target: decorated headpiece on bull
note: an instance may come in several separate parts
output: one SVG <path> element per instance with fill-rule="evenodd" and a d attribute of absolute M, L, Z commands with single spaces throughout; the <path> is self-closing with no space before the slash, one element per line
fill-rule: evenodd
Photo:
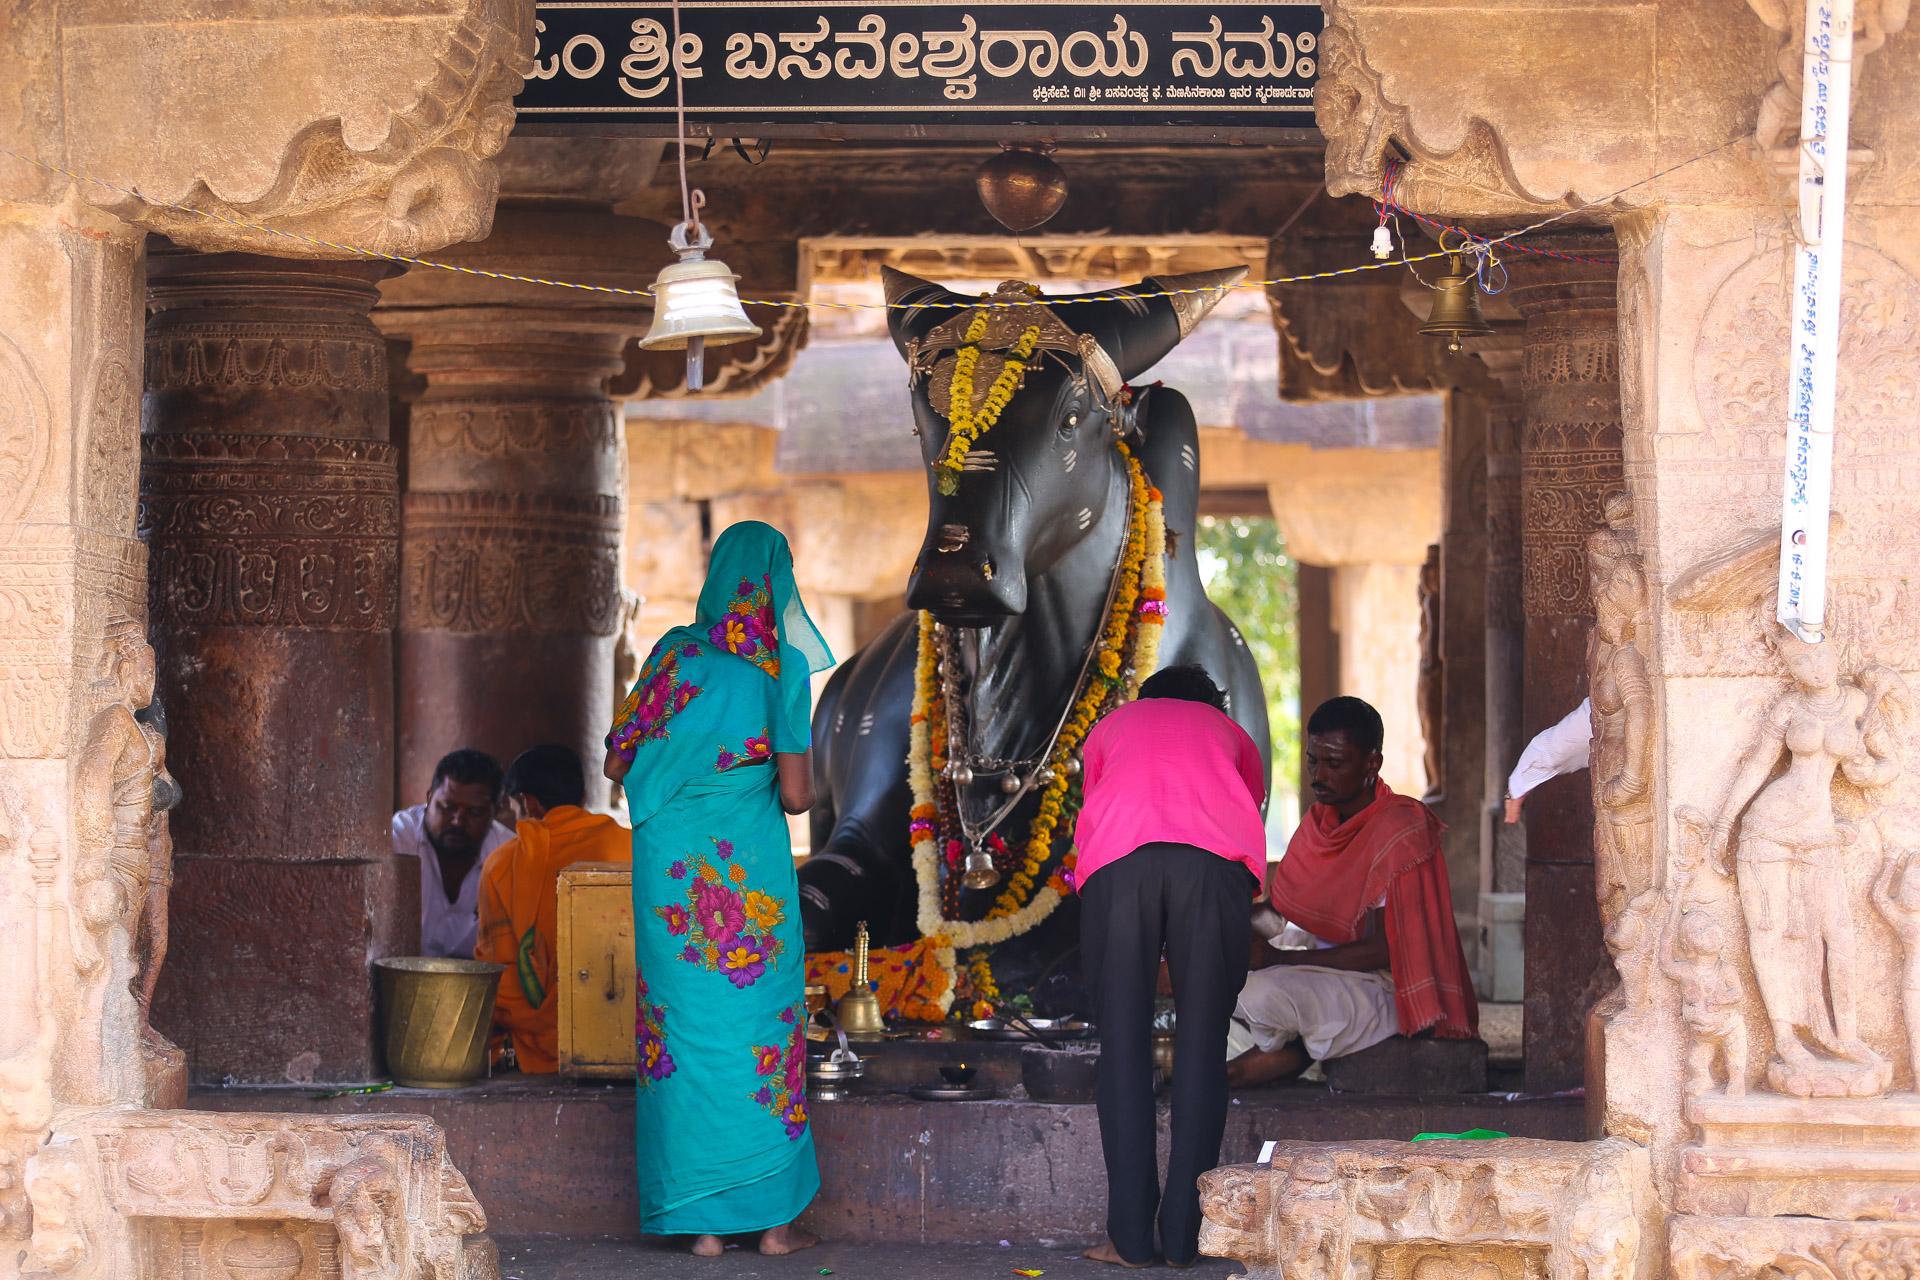
<path fill-rule="evenodd" d="M 906 592 L 910 611 L 835 673 L 816 708 L 815 855 L 799 873 L 809 948 L 843 946 L 863 918 L 880 946 L 944 935 L 960 950 L 1027 937 L 1025 962 L 995 952 L 995 971 L 1030 978 L 1077 937 L 1077 912 L 1054 909 L 1072 896 L 1071 827 L 1078 800 L 1079 747 L 1099 715 L 1128 699 L 1155 665 L 1200 662 L 1228 693 L 1231 712 L 1267 751 L 1266 713 L 1257 669 L 1235 627 L 1206 599 L 1190 543 L 1180 546 L 1197 524 L 1199 444 L 1192 408 L 1177 390 L 1128 384 L 1164 358 L 1245 273 L 1234 269 L 1163 278 L 1083 296 L 1050 298 L 1016 280 L 974 300 L 895 270 L 883 272 L 893 340 L 909 364 L 910 404 L 927 471 L 930 522 Z"/>

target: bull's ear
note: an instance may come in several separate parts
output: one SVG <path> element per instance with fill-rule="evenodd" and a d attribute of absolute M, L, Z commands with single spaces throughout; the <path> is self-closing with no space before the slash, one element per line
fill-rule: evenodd
<path fill-rule="evenodd" d="M 956 314 L 952 307 L 925 305 L 962 301 L 961 297 L 939 285 L 883 265 L 881 269 L 882 284 L 888 308 L 888 328 L 896 347 L 904 357 L 909 342 L 922 336 L 931 328 Z"/>

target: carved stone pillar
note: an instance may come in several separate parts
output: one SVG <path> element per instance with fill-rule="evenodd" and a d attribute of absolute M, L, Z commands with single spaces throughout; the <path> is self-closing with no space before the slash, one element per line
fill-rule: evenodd
<path fill-rule="evenodd" d="M 651 320 L 641 301 L 419 270 L 386 286 L 376 319 L 387 334 L 410 341 L 409 369 L 428 384 L 411 406 L 401 574 L 398 760 L 401 802 L 420 802 L 437 758 L 457 747 L 481 748 L 505 762 L 531 745 L 560 741 L 579 752 L 594 777 L 612 710 L 615 636 L 621 624 L 619 416 L 605 382 L 623 368 L 622 347 Z M 664 228 L 611 214 L 503 209 L 489 240 L 448 250 L 441 258 L 486 269 L 642 288 L 667 256 Z"/>
<path fill-rule="evenodd" d="M 1622 431 L 1614 264 L 1515 254 L 1509 293 L 1526 322 L 1523 364 L 1525 416 L 1521 439 L 1522 595 L 1524 618 L 1523 735 L 1531 737 L 1572 711 L 1587 693 L 1586 644 L 1595 617 L 1585 567 L 1585 540 L 1604 523 L 1605 495 L 1622 484 Z M 1538 1092 L 1576 1087 L 1583 1081 L 1585 1012 L 1613 983 L 1614 973 L 1603 943 L 1594 887 L 1592 804 L 1588 778 L 1578 773 L 1545 783 L 1527 798 L 1527 931 L 1525 1045 L 1527 1089 Z M 1583 258 L 1613 258 L 1612 235 L 1543 237 L 1534 245 Z"/>
<path fill-rule="evenodd" d="M 1333 604 L 1333 568 L 1300 562 L 1297 569 L 1298 633 L 1300 664 L 1300 703 L 1302 728 L 1306 720 L 1321 703 L 1339 694 L 1341 686 L 1340 657 L 1341 646 Z M 1303 814 L 1315 799 L 1306 782 L 1304 755 L 1296 764 L 1300 810 Z M 1305 745 L 1303 732 L 1301 740 L 1302 753 Z"/>
<path fill-rule="evenodd" d="M 1486 810 L 1482 840 L 1482 893 L 1523 893 L 1525 889 L 1525 825 L 1503 823 L 1505 784 L 1526 742 L 1522 730 L 1523 677 L 1523 634 L 1521 516 L 1521 438 L 1526 415 L 1520 374 L 1524 355 L 1520 334 L 1476 340 L 1474 349 L 1498 382 L 1498 393 L 1486 403 L 1485 504 L 1486 553 L 1485 584 Z"/>
<path fill-rule="evenodd" d="M 150 258 L 140 525 L 150 553 L 150 604 L 160 700 L 168 712 L 170 766 L 187 793 L 172 822 L 176 864 L 169 959 L 155 1000 L 154 1021 L 187 1050 L 196 1080 L 365 1080 L 377 1070 L 369 958 L 408 949 L 417 918 L 417 879 L 394 874 L 387 830 L 393 804 L 391 728 L 399 518 L 383 339 L 367 318 L 386 264 L 299 262 L 242 254 L 202 255 L 174 252 Z"/>
<path fill-rule="evenodd" d="M 1429 755 L 1440 759 L 1439 795 L 1432 801 L 1447 827 L 1445 848 L 1455 915 L 1469 963 L 1478 968 L 1478 913 L 1482 858 L 1479 819 L 1484 792 L 1485 744 L 1485 600 L 1486 528 L 1485 505 L 1486 402 L 1483 395 L 1456 390 L 1448 395 L 1442 446 L 1444 480 L 1440 553 L 1439 650 L 1442 683 L 1437 741 L 1428 743 Z"/>

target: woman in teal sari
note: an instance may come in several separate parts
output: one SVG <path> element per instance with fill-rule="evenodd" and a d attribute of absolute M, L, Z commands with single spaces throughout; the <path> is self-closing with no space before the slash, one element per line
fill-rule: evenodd
<path fill-rule="evenodd" d="M 637 964 L 637 1106 L 638 1178 L 644 1232 L 695 1235 L 695 1254 L 719 1255 L 722 1235 L 761 1231 L 760 1252 L 779 1255 L 816 1242 L 791 1223 L 817 1192 L 819 1180 L 805 1101 L 804 956 L 786 813 L 811 807 L 809 676 L 834 660 L 798 597 L 787 540 L 769 525 L 750 522 L 730 526 L 715 542 L 694 625 L 671 630 L 655 645 L 608 738 L 607 777 L 624 783 L 634 835 L 633 892 Z"/>

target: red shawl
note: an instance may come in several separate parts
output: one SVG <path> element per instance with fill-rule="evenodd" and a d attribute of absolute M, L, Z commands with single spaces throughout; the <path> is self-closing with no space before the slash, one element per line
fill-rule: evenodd
<path fill-rule="evenodd" d="M 1385 920 L 1399 1028 L 1407 1036 L 1433 1027 L 1438 1038 L 1477 1038 L 1477 1003 L 1456 930 L 1441 840 L 1444 827 L 1422 802 L 1394 793 L 1380 780 L 1373 803 L 1343 824 L 1332 806 L 1311 804 L 1270 878 L 1270 896 L 1276 911 L 1318 937 L 1338 945 L 1359 939 L 1369 907 L 1386 896 Z"/>

